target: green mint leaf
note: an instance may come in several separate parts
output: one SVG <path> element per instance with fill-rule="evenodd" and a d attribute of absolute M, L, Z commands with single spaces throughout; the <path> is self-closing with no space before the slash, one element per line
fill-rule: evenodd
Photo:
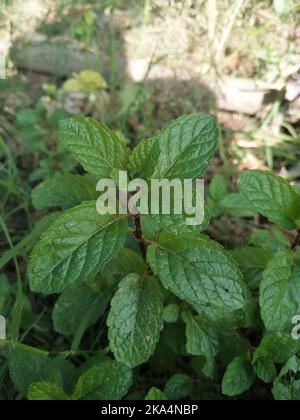
<path fill-rule="evenodd" d="M 254 246 L 262 248 L 268 251 L 273 254 L 278 252 L 284 250 L 290 249 L 290 242 L 283 232 L 274 226 L 270 228 L 265 230 L 260 230 L 258 229 L 253 232 L 249 238 L 249 243 Z"/>
<path fill-rule="evenodd" d="M 223 211 L 224 212 L 236 217 L 250 217 L 255 215 L 256 211 L 255 207 L 251 203 L 246 197 L 239 193 L 229 193 L 219 204 Z"/>
<path fill-rule="evenodd" d="M 209 358 L 202 356 L 193 356 L 191 362 L 191 366 L 195 372 L 199 375 L 204 375 L 204 377 L 212 380 L 215 378 L 216 370 L 216 366 L 215 359 L 213 358 Z"/>
<path fill-rule="evenodd" d="M 60 141 L 64 144 L 66 148 L 74 154 L 79 162 L 84 168 L 88 172 L 98 180 L 102 178 L 109 178 L 113 170 L 126 170 L 129 152 L 124 143 L 120 140 L 116 134 L 104 125 L 90 118 L 86 118 L 81 116 L 77 116 L 60 121 L 59 130 L 59 135 Z"/>
<path fill-rule="evenodd" d="M 130 274 L 120 282 L 118 290 L 113 298 L 111 302 L 111 308 L 107 322 L 109 329 L 108 336 L 109 334 L 110 345 L 116 359 L 131 367 L 137 366 L 147 361 L 154 351 L 163 325 L 163 297 L 159 285 L 155 278 L 151 277 L 142 278 L 139 274 Z"/>
<path fill-rule="evenodd" d="M 256 321 L 258 309 L 257 306 L 258 306 L 256 302 L 252 296 L 250 291 L 246 288 L 244 298 L 244 304 L 243 308 L 232 310 L 231 311 L 227 308 L 224 308 L 220 306 L 216 306 L 213 302 L 210 304 L 198 306 L 193 308 L 198 312 L 198 314 L 202 317 L 213 323 L 220 328 L 226 327 L 231 328 L 238 326 L 245 328 L 256 326 Z M 245 287 L 243 284 L 243 290 Z"/>
<path fill-rule="evenodd" d="M 275 380 L 273 384 L 272 392 L 275 400 L 300 400 L 300 381 L 298 377 L 300 370 L 300 359 L 296 356 L 292 356 L 287 362 L 282 369 L 279 375 Z"/>
<path fill-rule="evenodd" d="M 294 393 L 291 384 L 287 384 L 287 385 L 281 382 L 279 378 L 276 378 L 273 384 L 272 391 L 273 396 L 275 400 L 282 401 L 284 401 L 299 400 L 300 396 L 299 390 L 298 393 L 298 397 L 294 398 L 293 395 Z M 294 381 L 299 383 L 297 385 L 298 391 L 299 389 L 300 381 Z"/>
<path fill-rule="evenodd" d="M 171 179 L 177 178 L 182 179 L 195 179 L 203 174 L 206 169 L 216 150 L 219 136 L 218 127 L 214 118 L 208 115 L 194 114 L 184 116 L 180 117 L 169 124 L 162 130 L 158 137 L 160 153 L 152 178 L 156 178 L 160 179 L 164 178 Z"/>
<path fill-rule="evenodd" d="M 149 391 L 145 397 L 145 400 L 153 401 L 158 400 L 167 400 L 167 398 L 163 392 L 157 388 L 156 387 L 152 387 Z"/>
<path fill-rule="evenodd" d="M 195 217 L 195 213 L 190 215 L 187 214 L 184 210 L 184 200 L 182 206 L 183 212 L 180 214 L 175 214 L 174 209 L 175 208 L 174 204 L 175 200 L 174 195 L 174 191 L 171 191 L 170 204 L 170 214 L 163 214 L 161 208 L 159 214 L 155 214 L 141 215 L 142 225 L 146 223 L 147 224 L 153 226 L 153 230 L 157 233 L 162 231 L 177 235 L 182 234 L 199 233 L 207 229 L 209 224 L 211 215 L 207 206 L 203 203 L 203 207 L 204 217 L 202 223 L 193 225 L 194 224 L 188 224 L 187 220 Z M 192 203 L 196 205 L 195 201 Z"/>
<path fill-rule="evenodd" d="M 147 259 L 155 275 L 159 277 L 164 286 L 181 299 L 185 300 L 192 305 L 201 310 L 201 307 L 213 305 L 214 307 L 230 311 L 243 308 L 245 303 L 245 285 L 241 274 L 236 264 L 232 258 L 220 245 L 204 236 L 182 236 L 178 237 L 171 235 L 161 235 L 159 244 L 149 246 L 147 252 Z"/>
<path fill-rule="evenodd" d="M 82 176 L 70 174 L 66 174 L 62 175 L 57 175 L 52 178 L 46 180 L 33 189 L 32 194 L 32 199 L 34 207 L 38 210 L 51 207 L 59 206 L 65 209 L 73 207 L 80 204 L 84 201 L 89 201 L 96 200 L 99 194 L 96 191 L 96 182 L 90 177 L 88 175 Z"/>
<path fill-rule="evenodd" d="M 149 139 L 144 139 L 139 142 L 133 150 L 129 157 L 128 167 L 130 174 L 132 178 L 136 178 L 149 179 L 153 173 L 156 164 L 160 153 L 158 140 L 157 136 Z"/>
<path fill-rule="evenodd" d="M 294 185 L 292 185 L 292 187 L 296 193 L 300 196 L 300 185 L 298 184 Z"/>
<path fill-rule="evenodd" d="M 164 322 L 169 323 L 174 323 L 178 321 L 180 312 L 180 309 L 178 305 L 174 303 L 171 303 L 164 308 L 163 315 Z"/>
<path fill-rule="evenodd" d="M 292 391 L 290 387 L 282 383 L 279 378 L 276 378 L 273 384 L 272 391 L 273 396 L 275 400 L 284 401 L 288 401 L 292 400 Z"/>
<path fill-rule="evenodd" d="M 205 217 L 203 223 L 198 225 L 190 225 L 186 224 L 186 217 L 191 217 L 184 214 L 157 214 L 141 215 L 142 225 L 144 224 L 151 225 L 157 234 L 163 231 L 173 234 L 180 235 L 180 234 L 199 233 L 207 229 L 209 222 L 209 218 L 208 213 L 209 212 L 205 211 Z"/>
<path fill-rule="evenodd" d="M 115 361 L 108 360 L 94 366 L 81 375 L 77 383 L 72 399 L 79 400 L 119 400 L 126 394 L 132 383 L 132 375 L 131 371 L 127 366 Z"/>
<path fill-rule="evenodd" d="M 246 355 L 248 349 L 248 345 L 238 332 L 237 333 L 236 328 L 229 328 L 225 326 L 225 329 L 221 324 L 218 329 L 219 335 L 220 358 L 223 360 L 226 366 L 237 356 Z"/>
<path fill-rule="evenodd" d="M 262 358 L 257 358 L 255 362 L 253 364 L 253 368 L 255 372 L 258 377 L 259 378 L 266 383 L 272 383 L 276 377 L 277 376 L 277 372 L 276 367 L 273 361 L 270 359 L 266 357 L 260 357 Z"/>
<path fill-rule="evenodd" d="M 225 179 L 222 175 L 214 175 L 210 183 L 209 188 L 209 192 L 210 196 L 215 202 L 219 202 L 223 200 L 226 197 L 227 193 L 227 187 Z"/>
<path fill-rule="evenodd" d="M 279 376 L 281 379 L 281 377 L 289 375 L 291 373 L 294 375 L 300 372 L 300 359 L 296 356 L 294 355 L 288 360 L 280 372 Z"/>
<path fill-rule="evenodd" d="M 261 281 L 263 272 L 274 255 L 270 251 L 257 247 L 244 246 L 236 249 L 229 251 L 237 263 L 241 271 L 244 276 L 245 281 L 247 285 L 250 289 L 257 289 Z"/>
<path fill-rule="evenodd" d="M 103 287 L 99 289 L 89 284 L 85 284 L 74 289 L 68 290 L 62 293 L 55 304 L 52 316 L 55 331 L 67 337 L 73 336 L 76 332 L 80 323 L 87 313 L 89 313 L 89 317 L 87 321 L 87 328 L 95 323 L 105 311 L 106 308 L 112 296 L 112 289 L 109 287 Z"/>
<path fill-rule="evenodd" d="M 193 391 L 193 384 L 192 380 L 189 375 L 184 374 L 180 373 L 174 375 L 169 379 L 164 388 L 164 393 L 167 397 L 168 399 L 172 400 L 176 400 L 183 399 L 189 396 Z"/>
<path fill-rule="evenodd" d="M 250 361 L 243 357 L 244 356 L 240 356 L 233 359 L 226 369 L 222 382 L 222 394 L 229 396 L 236 396 L 241 394 L 248 390 L 253 384 L 255 379 L 255 375 Z"/>
<path fill-rule="evenodd" d="M 205 356 L 207 360 L 209 360 L 216 356 L 219 350 L 219 346 L 218 335 L 216 329 L 206 320 L 198 316 L 194 317 L 192 315 L 190 312 L 186 311 L 183 318 L 186 324 L 186 349 L 187 353 L 197 356 Z"/>
<path fill-rule="evenodd" d="M 49 400 L 71 400 L 68 396 L 61 388 L 56 385 L 52 383 L 46 382 L 37 382 L 32 384 L 31 383 L 28 394 L 28 400 L 40 400 L 44 401 Z"/>
<path fill-rule="evenodd" d="M 57 359 L 52 359 L 45 356 L 26 351 L 20 350 L 19 349 L 13 351 L 9 359 L 9 367 L 10 377 L 15 387 L 23 396 L 27 395 L 30 385 L 35 382 L 45 381 L 53 383 L 61 387 L 63 384 L 60 366 Z"/>
<path fill-rule="evenodd" d="M 259 300 L 261 311 L 261 316 L 268 331 L 279 331 L 292 326 L 292 318 L 297 314 L 300 307 L 300 286 L 299 282 L 300 274 L 300 268 L 294 270 L 293 256 L 290 252 L 284 251 L 275 255 L 268 265 L 263 274 L 263 278 L 260 285 L 260 295 Z"/>
<path fill-rule="evenodd" d="M 259 345 L 254 354 L 253 361 L 263 357 L 266 357 L 270 359 L 275 363 L 279 363 L 283 364 L 287 362 L 289 358 L 290 358 L 300 350 L 300 344 L 299 340 L 295 340 L 292 336 L 291 332 L 270 332 L 265 335 Z"/>
<path fill-rule="evenodd" d="M 271 221 L 286 229 L 294 229 L 296 226 L 295 221 L 300 217 L 300 200 L 297 194 L 287 181 L 270 172 L 257 170 L 251 170 L 243 173 L 241 177 L 241 191 L 249 200 L 259 213 L 266 217 Z"/>
<path fill-rule="evenodd" d="M 55 221 L 43 234 L 40 240 L 31 253 L 28 271 L 31 290 L 44 294 L 59 293 L 79 285 L 83 282 L 92 278 L 116 255 L 124 244 L 128 225 L 126 217 L 118 215 L 99 215 L 96 210 L 95 202 L 89 202 L 68 210 Z"/>

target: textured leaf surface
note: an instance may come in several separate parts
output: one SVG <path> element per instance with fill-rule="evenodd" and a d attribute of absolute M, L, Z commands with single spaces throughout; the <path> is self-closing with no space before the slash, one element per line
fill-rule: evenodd
<path fill-rule="evenodd" d="M 231 311 L 242 308 L 245 302 L 245 287 L 240 271 L 230 255 L 226 253 L 222 247 L 215 242 L 203 236 L 192 237 L 186 236 L 161 235 L 160 244 L 148 246 L 147 255 L 148 261 L 153 271 L 160 279 L 165 287 L 169 289 L 180 298 L 197 307 L 213 305 L 217 307 Z"/>
<path fill-rule="evenodd" d="M 244 276 L 247 286 L 251 289 L 257 289 L 261 281 L 263 272 L 266 267 L 273 256 L 273 253 L 269 251 L 262 248 L 256 247 L 245 246 L 245 247 L 236 248 L 230 252 L 238 264 L 239 267 Z"/>
<path fill-rule="evenodd" d="M 145 398 L 145 400 L 151 400 L 149 401 L 160 400 L 167 400 L 167 398 L 162 391 L 161 391 L 157 388 L 156 387 L 152 387 L 147 394 Z"/>
<path fill-rule="evenodd" d="M 132 375 L 131 371 L 127 366 L 115 361 L 108 360 L 93 367 L 81 375 L 78 381 L 72 398 L 78 400 L 120 400 L 127 392 L 132 382 Z"/>
<path fill-rule="evenodd" d="M 292 356 L 286 363 L 280 372 L 279 376 L 275 380 L 273 384 L 272 392 L 275 400 L 300 400 L 300 381 L 298 377 L 300 370 L 300 359 L 296 356 Z"/>
<path fill-rule="evenodd" d="M 104 287 L 100 289 L 94 288 L 90 285 L 81 285 L 80 287 L 63 292 L 58 299 L 54 307 L 52 315 L 55 330 L 60 333 L 68 337 L 74 335 L 77 330 L 80 323 L 89 311 L 89 318 L 87 322 L 87 327 L 94 324 L 104 312 L 112 295 L 112 289 Z"/>
<path fill-rule="evenodd" d="M 211 197 L 214 201 L 218 202 L 222 200 L 226 197 L 227 193 L 227 187 L 225 179 L 222 175 L 214 175 L 210 183 L 209 188 L 209 193 Z"/>
<path fill-rule="evenodd" d="M 266 217 L 271 221 L 279 225 L 284 228 L 293 229 L 296 227 L 295 221 L 300 218 L 300 198 L 287 181 L 270 172 L 255 170 L 244 172 L 241 177 L 241 191 L 250 201 L 257 211 Z"/>
<path fill-rule="evenodd" d="M 82 176 L 70 174 L 65 174 L 63 175 L 58 175 L 44 181 L 35 188 L 32 192 L 32 196 L 33 204 L 36 209 L 41 209 L 50 207 L 59 206 L 65 209 L 73 207 L 80 204 L 84 201 L 89 201 L 96 200 L 99 194 L 96 190 L 96 184 L 89 175 Z"/>
<path fill-rule="evenodd" d="M 291 374 L 289 373 L 296 374 L 299 372 L 300 372 L 300 359 L 297 357 L 299 356 L 294 355 L 288 360 L 281 370 L 280 373 L 279 377 L 281 377 Z"/>
<path fill-rule="evenodd" d="M 259 345 L 254 354 L 254 361 L 262 357 L 267 357 L 275 363 L 286 363 L 288 360 L 290 358 L 300 350 L 300 344 L 298 340 L 293 339 L 292 335 L 290 331 L 286 332 L 270 332 L 265 335 Z"/>
<path fill-rule="evenodd" d="M 111 308 L 108 319 L 110 345 L 116 359 L 131 367 L 137 366 L 147 361 L 150 356 L 154 351 L 163 325 L 163 309 L 162 294 L 159 286 L 155 278 L 149 277 L 142 279 L 140 275 L 130 274 L 120 282 L 118 290 L 111 302 Z"/>
<path fill-rule="evenodd" d="M 124 244 L 127 232 L 127 220 L 123 216 L 115 215 L 99 215 L 96 210 L 95 202 L 89 202 L 68 210 L 55 221 L 44 233 L 32 252 L 28 270 L 31 289 L 36 292 L 47 294 L 58 293 L 77 286 L 81 283 L 94 277 L 96 273 L 104 267 L 106 263 L 116 256 L 119 250 Z"/>
<path fill-rule="evenodd" d="M 251 203 L 245 196 L 239 193 L 230 193 L 219 203 L 223 211 L 231 215 L 238 217 L 250 217 L 255 215 L 256 211 L 255 207 Z"/>
<path fill-rule="evenodd" d="M 46 382 L 36 382 L 31 385 L 28 394 L 28 400 L 40 400 L 44 401 L 49 400 L 68 400 L 70 399 L 61 388 L 56 385 L 52 383 Z"/>
<path fill-rule="evenodd" d="M 253 365 L 254 370 L 257 375 L 260 379 L 266 383 L 270 383 L 273 382 L 277 374 L 276 367 L 273 361 L 269 359 L 266 357 L 261 357 L 263 358 L 258 358 Z"/>
<path fill-rule="evenodd" d="M 251 363 L 243 357 L 237 357 L 228 365 L 222 381 L 222 394 L 229 396 L 234 396 L 239 395 L 248 390 L 252 385 L 255 379 L 255 375 L 252 368 Z"/>
<path fill-rule="evenodd" d="M 204 218 L 201 224 L 193 225 L 187 224 L 187 218 L 195 217 L 195 215 L 187 215 L 186 213 L 178 214 L 174 214 L 173 208 L 171 207 L 170 214 L 155 214 L 141 215 L 142 223 L 150 223 L 153 227 L 156 232 L 164 231 L 173 234 L 180 234 L 199 233 L 207 229 L 210 219 L 210 215 L 207 207 L 204 208 Z"/>
<path fill-rule="evenodd" d="M 279 378 L 276 378 L 273 385 L 272 389 L 272 393 L 275 400 L 283 401 L 287 401 L 292 400 L 292 395 L 291 388 L 282 383 L 281 383 Z"/>
<path fill-rule="evenodd" d="M 263 248 L 265 250 L 269 251 L 272 255 L 280 251 L 290 249 L 290 241 L 283 232 L 274 226 L 271 226 L 271 228 L 266 230 L 262 230 L 258 229 L 259 230 L 254 231 L 250 238 L 250 242 L 255 246 Z"/>
<path fill-rule="evenodd" d="M 192 393 L 193 389 L 193 384 L 192 380 L 189 376 L 185 374 L 180 373 L 174 375 L 169 379 L 164 388 L 164 393 L 167 397 L 168 399 L 173 400 L 177 400 L 182 399 L 187 397 Z"/>
<path fill-rule="evenodd" d="M 130 155 L 129 159 L 128 168 L 132 177 L 146 179 L 150 178 L 154 171 L 155 166 L 160 153 L 159 148 L 158 137 L 154 137 L 149 139 L 144 139 L 139 142 Z"/>
<path fill-rule="evenodd" d="M 293 255 L 289 252 L 284 251 L 275 255 L 268 265 L 263 274 L 263 278 L 260 285 L 260 296 L 259 300 L 260 304 L 262 318 L 267 329 L 271 331 L 279 331 L 291 326 L 293 317 L 298 314 L 298 310 L 300 306 L 300 286 L 299 282 L 300 274 L 300 269 L 294 269 Z"/>
<path fill-rule="evenodd" d="M 151 186 L 149 184 L 149 198 L 148 202 L 149 214 L 142 214 L 141 217 L 142 226 L 148 225 L 151 226 L 154 232 L 158 233 L 162 231 L 176 234 L 187 233 L 199 233 L 207 229 L 211 216 L 208 207 L 204 201 L 204 197 L 201 197 L 201 188 L 200 191 L 200 198 L 195 189 L 191 190 L 192 197 L 187 200 L 184 190 L 182 189 L 181 205 L 179 207 L 179 202 L 180 196 L 177 195 L 177 184 L 175 188 L 170 186 L 172 182 L 168 185 L 160 186 L 160 192 L 162 199 L 158 204 L 154 213 Z M 189 214 L 186 212 L 192 212 Z"/>
<path fill-rule="evenodd" d="M 186 347 L 187 353 L 198 356 L 205 356 L 208 360 L 214 357 L 218 352 L 219 347 L 218 336 L 216 329 L 206 320 L 197 316 L 198 317 L 193 317 L 189 311 L 184 314 L 184 320 L 186 324 Z"/>
<path fill-rule="evenodd" d="M 126 170 L 129 152 L 124 143 L 120 140 L 116 134 L 104 125 L 92 119 L 79 116 L 60 121 L 59 132 L 60 141 L 64 144 L 67 149 L 73 153 L 84 168 L 88 172 L 98 179 L 110 177 L 113 170 Z"/>
<path fill-rule="evenodd" d="M 172 179 L 176 178 L 183 179 L 194 179 L 202 175 L 206 169 L 216 150 L 218 142 L 218 128 L 215 120 L 212 116 L 197 114 L 191 114 L 179 118 L 173 121 L 163 129 L 158 138 L 159 142 L 160 153 L 156 167 L 152 178 L 163 178 Z"/>
<path fill-rule="evenodd" d="M 62 385 L 62 378 L 59 364 L 56 359 L 51 359 L 47 357 L 26 351 L 18 350 L 14 350 L 9 359 L 9 370 L 11 379 L 14 384 L 16 389 L 23 395 L 27 395 L 28 390 L 31 384 L 35 382 L 44 381 L 55 383 L 58 385 Z"/>

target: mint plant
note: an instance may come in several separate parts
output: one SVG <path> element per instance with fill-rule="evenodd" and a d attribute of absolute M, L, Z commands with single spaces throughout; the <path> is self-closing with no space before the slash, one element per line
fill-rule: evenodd
<path fill-rule="evenodd" d="M 284 179 L 265 171 L 247 171 L 242 174 L 239 193 L 229 193 L 225 179 L 216 175 L 209 186 L 203 224 L 194 226 L 185 225 L 183 215 L 172 213 L 145 216 L 141 214 L 99 214 L 96 209 L 96 182 L 104 177 L 115 180 L 119 171 L 127 171 L 131 179 L 138 177 L 145 179 L 197 179 L 203 175 L 218 146 L 218 127 L 214 118 L 206 115 L 192 114 L 174 120 L 152 138 L 143 140 L 131 151 L 110 128 L 89 118 L 75 117 L 62 121 L 59 130 L 60 141 L 76 158 L 88 174 L 82 175 L 64 174 L 45 181 L 34 189 L 32 196 L 35 207 L 40 209 L 61 207 L 62 211 L 45 231 L 31 253 L 28 270 L 31 291 L 44 295 L 58 294 L 52 315 L 54 331 L 72 344 L 62 358 L 48 351 L 27 352 L 21 349 L 13 351 L 9 358 L 11 378 L 20 394 L 31 399 L 122 399 L 126 394 L 128 399 L 204 399 L 213 396 L 233 397 L 268 392 L 270 382 L 275 399 L 299 399 L 300 342 L 293 334 L 293 318 L 300 313 L 300 271 L 298 247 L 300 223 L 300 193 Z M 264 234 L 252 236 L 246 246 L 228 250 L 205 234 L 211 218 L 215 218 L 224 212 L 246 218 L 259 213 L 277 226 L 276 235 L 269 228 L 258 231 Z M 98 356 L 87 360 L 77 371 L 71 361 L 79 350 L 83 336 L 91 326 L 101 329 Z M 157 378 L 166 377 L 165 383 L 147 378 L 147 369 Z M 287 240 L 286 232 L 291 232 L 292 242 Z M 137 382 L 142 392 L 134 392 Z M 202 383 L 200 392 L 199 377 Z"/>

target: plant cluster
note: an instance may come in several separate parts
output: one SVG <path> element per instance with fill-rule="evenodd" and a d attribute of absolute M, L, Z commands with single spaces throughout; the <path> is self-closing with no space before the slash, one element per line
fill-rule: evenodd
<path fill-rule="evenodd" d="M 192 113 L 172 121 L 152 138 L 143 140 L 132 150 L 112 130 L 92 119 L 79 116 L 60 121 L 59 142 L 73 154 L 85 171 L 86 175 L 62 174 L 46 180 L 33 190 L 32 198 L 35 209 L 61 208 L 62 212 L 54 213 L 51 222 L 32 251 L 28 267 L 28 278 L 31 291 L 53 303 L 47 295 L 55 295 L 52 318 L 56 339 L 51 350 L 3 340 L 2 355 L 8 359 L 11 380 L 20 396 L 32 399 L 145 399 L 152 400 L 175 399 L 215 399 L 240 396 L 246 398 L 270 398 L 272 392 L 273 398 L 288 400 L 300 399 L 299 360 L 300 344 L 294 323 L 295 317 L 300 314 L 300 271 L 298 243 L 300 224 L 300 190 L 269 171 L 248 170 L 241 175 L 239 194 L 230 194 L 222 177 L 217 175 L 212 178 L 206 200 L 206 218 L 200 226 L 185 225 L 185 215 L 171 214 L 147 215 L 113 214 L 101 215 L 96 212 L 96 181 L 103 178 L 115 179 L 119 170 L 127 171 L 132 178 L 197 179 L 203 175 L 218 146 L 219 129 L 214 117 Z M 258 213 L 275 225 L 271 230 L 261 230 L 248 245 L 228 250 L 205 234 L 211 219 L 229 210 L 239 216 L 251 217 Z"/>

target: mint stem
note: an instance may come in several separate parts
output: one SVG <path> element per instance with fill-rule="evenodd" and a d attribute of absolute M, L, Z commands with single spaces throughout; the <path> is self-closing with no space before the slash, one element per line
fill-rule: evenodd
<path fill-rule="evenodd" d="M 291 248 L 292 250 L 296 250 L 296 249 L 300 242 L 300 230 L 298 230 L 296 237 L 293 243 Z"/>
<path fill-rule="evenodd" d="M 139 244 L 140 250 L 144 258 L 146 259 L 146 248 L 142 235 L 141 225 L 140 216 L 139 214 L 133 216 L 134 223 L 135 225 L 135 229 L 134 234 Z"/>

